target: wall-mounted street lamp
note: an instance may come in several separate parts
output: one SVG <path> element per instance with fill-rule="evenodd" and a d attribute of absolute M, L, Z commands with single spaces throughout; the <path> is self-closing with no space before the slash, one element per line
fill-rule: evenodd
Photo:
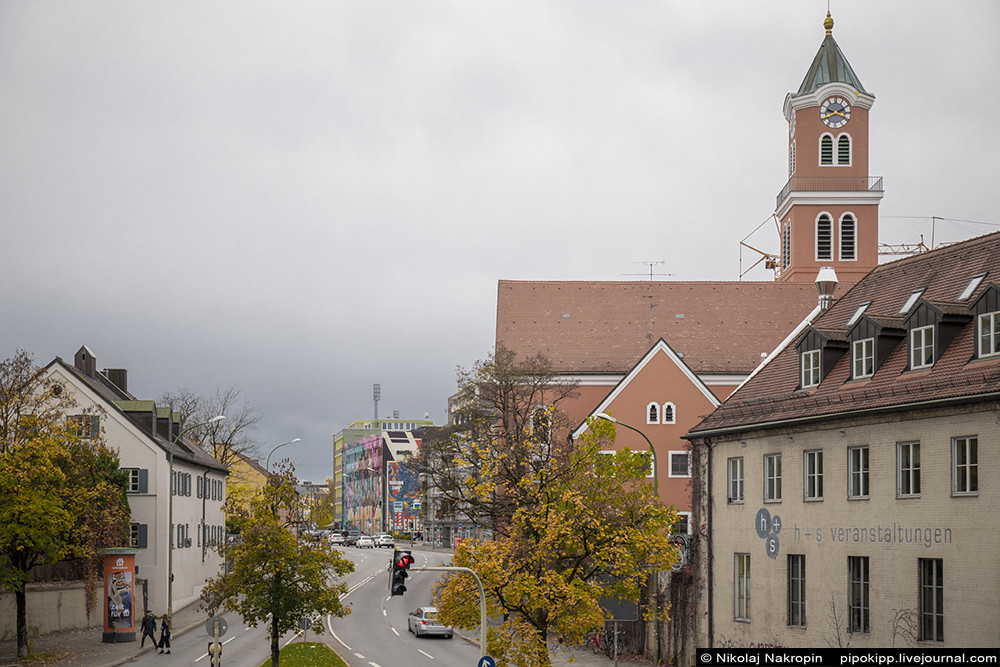
<path fill-rule="evenodd" d="M 173 473 L 174 463 L 174 453 L 176 445 L 183 435 L 195 429 L 224 420 L 226 416 L 218 415 L 209 420 L 193 425 L 182 430 L 172 439 L 169 460 L 170 491 L 168 515 L 170 535 L 168 558 L 168 617 L 172 618 L 172 598 L 173 572 L 172 567 L 175 533 L 173 522 L 173 498 L 175 490 L 175 482 Z"/>
<path fill-rule="evenodd" d="M 650 439 L 640 430 L 630 425 L 620 421 L 613 417 L 604 413 L 597 413 L 595 417 L 624 427 L 637 433 L 644 438 L 648 445 L 651 458 L 651 464 L 654 481 L 654 491 L 658 497 L 658 479 L 656 454 Z"/>

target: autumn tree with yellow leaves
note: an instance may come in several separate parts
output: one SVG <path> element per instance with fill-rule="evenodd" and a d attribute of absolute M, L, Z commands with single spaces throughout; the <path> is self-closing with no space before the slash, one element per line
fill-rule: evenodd
<path fill-rule="evenodd" d="M 322 617 L 326 615 L 344 616 L 350 611 L 340 599 L 348 591 L 341 577 L 354 570 L 354 564 L 325 542 L 298 541 L 295 532 L 279 517 L 293 515 L 298 499 L 294 489 L 295 480 L 290 467 L 271 475 L 266 485 L 246 505 L 227 499 L 226 512 L 238 516 L 239 536 L 223 547 L 226 564 L 225 571 L 209 581 L 202 593 L 203 606 L 212 614 L 223 609 L 235 610 L 250 625 L 267 622 L 271 644 L 271 665 L 279 665 L 279 640 L 282 635 L 298 628 L 302 617 L 314 618 L 313 630 L 322 634 Z"/>
<path fill-rule="evenodd" d="M 558 404 L 575 394 L 575 386 L 560 381 L 542 357 L 519 361 L 511 351 L 501 349 L 463 376 L 465 393 L 453 426 L 426 439 L 419 463 L 424 473 L 443 483 L 445 492 L 492 532 L 493 538 L 479 543 L 463 542 L 456 551 L 454 564 L 477 571 L 486 591 L 489 614 L 498 621 L 488 629 L 488 651 L 499 663 L 530 667 L 544 667 L 550 664 L 549 648 L 556 639 L 567 645 L 580 642 L 587 633 L 603 626 L 606 617 L 599 601 L 610 598 L 639 602 L 649 575 L 676 562 L 677 552 L 667 541 L 677 513 L 660 502 L 646 476 L 649 463 L 645 452 L 603 453 L 613 449 L 614 424 L 594 420 L 581 438 L 570 443 Z M 479 626 L 479 606 L 476 585 L 468 575 L 459 574 L 443 579 L 434 593 L 445 623 L 469 629 Z"/>

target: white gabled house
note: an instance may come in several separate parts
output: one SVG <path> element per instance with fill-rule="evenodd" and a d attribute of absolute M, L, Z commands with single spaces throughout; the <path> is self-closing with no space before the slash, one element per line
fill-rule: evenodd
<path fill-rule="evenodd" d="M 168 408 L 157 407 L 154 401 L 136 399 L 127 389 L 126 369 L 106 369 L 98 371 L 93 353 L 84 345 L 76 354 L 72 366 L 58 357 L 45 367 L 44 372 L 62 383 L 74 396 L 81 413 L 88 408 L 100 408 L 100 415 L 92 427 L 103 432 L 108 445 L 118 451 L 121 467 L 130 471 L 128 497 L 131 513 L 131 546 L 137 548 L 135 613 L 140 616 L 148 609 L 159 615 L 167 612 L 170 551 L 173 547 L 173 609 L 177 610 L 197 600 L 206 581 L 220 571 L 222 559 L 212 546 L 225 539 L 225 517 L 223 506 L 226 490 L 227 467 L 184 438 L 179 416 Z M 173 500 L 173 526 L 169 520 L 171 495 Z M 170 457 L 173 445 L 173 470 L 171 474 Z"/>

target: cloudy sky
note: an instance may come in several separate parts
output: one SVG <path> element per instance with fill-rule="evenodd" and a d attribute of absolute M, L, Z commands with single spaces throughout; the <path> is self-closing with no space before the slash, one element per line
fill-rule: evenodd
<path fill-rule="evenodd" d="M 234 384 L 263 414 L 258 437 L 264 449 L 299 436 L 303 442 L 280 450 L 294 457 L 301 477 L 319 482 L 330 474 L 332 433 L 372 413 L 372 384 L 382 385 L 380 413 L 443 420 L 457 365 L 469 366 L 492 348 L 498 279 L 639 280 L 652 261 L 659 280 L 734 280 L 758 258 L 739 243 L 769 218 L 787 177 L 784 97 L 797 89 L 824 37 L 825 0 L 496 1 L 266 2 L 3 0 L 0 7 L 0 358 L 26 348 L 43 364 L 88 344 L 101 367 L 127 367 L 131 392 L 146 399 L 183 386 L 205 393 Z M 875 102 L 871 118 L 871 173 L 885 178 L 880 237 L 887 243 L 927 241 L 948 241 L 992 231 L 1000 224 L 997 160 L 1000 155 L 1000 4 L 994 0 L 833 0 L 834 36 Z M 767 222 L 748 242 L 776 252 L 775 226 Z M 760 269 L 743 279 L 771 279 Z"/>

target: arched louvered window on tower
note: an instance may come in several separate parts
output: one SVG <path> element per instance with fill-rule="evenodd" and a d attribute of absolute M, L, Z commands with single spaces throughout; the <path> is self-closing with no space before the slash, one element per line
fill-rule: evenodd
<path fill-rule="evenodd" d="M 796 145 L 794 141 L 792 141 L 790 146 L 789 155 L 789 176 L 793 175 L 795 171 L 796 167 Z"/>
<path fill-rule="evenodd" d="M 846 134 L 841 134 L 837 140 L 837 165 L 848 166 L 851 164 L 851 140 L 850 136 Z"/>
<path fill-rule="evenodd" d="M 660 423 L 660 419 L 659 404 L 655 402 L 650 402 L 647 407 L 647 424 L 656 424 Z"/>
<path fill-rule="evenodd" d="M 821 137 L 820 144 L 820 165 L 833 165 L 833 136 L 826 134 Z"/>
<path fill-rule="evenodd" d="M 817 218 L 816 227 L 816 260 L 832 260 L 833 256 L 832 249 L 832 220 L 829 214 L 824 213 Z"/>
<path fill-rule="evenodd" d="M 782 268 L 785 269 L 789 267 L 790 263 L 790 247 L 791 237 L 790 222 L 787 219 L 783 227 L 782 242 Z"/>
<path fill-rule="evenodd" d="M 840 224 L 840 260 L 856 260 L 856 220 L 852 214 L 846 213 L 841 217 Z"/>

